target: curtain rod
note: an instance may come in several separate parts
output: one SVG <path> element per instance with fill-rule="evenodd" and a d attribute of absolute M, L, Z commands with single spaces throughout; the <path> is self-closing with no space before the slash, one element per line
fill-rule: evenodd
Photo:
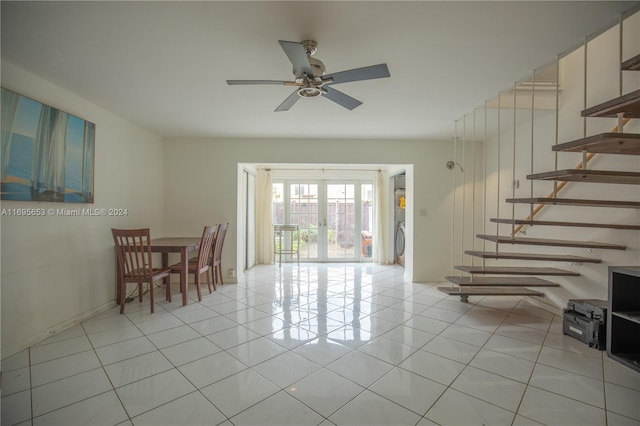
<path fill-rule="evenodd" d="M 382 169 L 350 169 L 342 168 L 344 169 L 321 168 L 273 168 L 275 169 L 269 168 L 260 168 L 257 170 L 272 171 L 272 170 L 279 171 L 324 171 L 330 171 L 360 171 L 382 172 Z"/>

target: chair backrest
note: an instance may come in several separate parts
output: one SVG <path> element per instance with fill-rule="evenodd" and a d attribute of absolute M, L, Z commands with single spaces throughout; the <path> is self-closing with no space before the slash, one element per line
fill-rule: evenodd
<path fill-rule="evenodd" d="M 214 242 L 219 229 L 219 225 L 212 226 L 205 226 L 203 232 L 198 253 L 197 262 L 197 266 L 198 270 L 199 270 L 206 266 L 209 262 L 213 248 Z"/>
<path fill-rule="evenodd" d="M 219 225 L 218 232 L 216 237 L 213 258 L 213 265 L 219 264 L 221 261 L 222 251 L 225 237 L 227 229 L 229 224 L 225 223 Z"/>
<path fill-rule="evenodd" d="M 149 228 L 143 228 L 139 229 L 112 229 L 112 233 L 118 258 L 119 272 L 128 281 L 148 281 L 152 273 L 152 262 L 150 238 L 150 232 Z"/>

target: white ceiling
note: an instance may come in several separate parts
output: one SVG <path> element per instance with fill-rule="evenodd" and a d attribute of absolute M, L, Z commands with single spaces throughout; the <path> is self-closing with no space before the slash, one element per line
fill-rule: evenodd
<path fill-rule="evenodd" d="M 577 46 L 589 35 L 616 23 L 621 12 L 636 6 L 637 2 L 607 1 L 500 1 L 496 2 L 424 1 L 293 1 L 223 2 L 219 1 L 109 2 L 11 2 L 2 0 L 2 58 L 165 137 L 370 138 L 399 139 L 450 139 L 454 122 L 534 70 L 553 61 L 557 55 Z M 391 78 L 342 84 L 334 87 L 364 102 L 351 112 L 324 98 L 302 99 L 288 112 L 273 111 L 293 90 L 284 86 L 227 86 L 226 79 L 292 79 L 291 66 L 277 40 L 301 41 L 314 38 L 320 45 L 315 56 L 324 62 L 329 73 L 387 62 Z"/>

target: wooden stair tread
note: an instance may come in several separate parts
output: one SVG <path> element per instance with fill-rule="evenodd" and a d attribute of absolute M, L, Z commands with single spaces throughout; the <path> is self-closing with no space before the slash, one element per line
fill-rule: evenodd
<path fill-rule="evenodd" d="M 546 180 L 567 181 L 593 183 L 628 184 L 640 185 L 640 172 L 615 171 L 597 170 L 571 169 L 564 170 L 560 170 L 531 174 L 525 177 L 530 180 Z"/>
<path fill-rule="evenodd" d="M 460 286 L 468 286 L 472 287 L 477 286 L 512 286 L 535 287 L 558 287 L 561 285 L 536 277 L 479 277 L 447 276 L 445 279 Z"/>
<path fill-rule="evenodd" d="M 636 90 L 619 97 L 610 100 L 600 104 L 586 109 L 581 112 L 582 117 L 616 117 L 618 113 L 624 113 L 624 118 L 640 118 L 640 90 Z"/>
<path fill-rule="evenodd" d="M 640 71 L 640 54 L 639 54 L 635 56 L 631 58 L 630 58 L 622 63 L 621 68 L 623 70 L 636 71 Z"/>
<path fill-rule="evenodd" d="M 490 296 L 508 296 L 512 295 L 517 296 L 517 295 L 526 296 L 544 296 L 544 294 L 540 292 L 521 287 L 509 288 L 511 287 L 500 287 L 496 288 L 488 287 L 473 288 L 467 287 L 438 287 L 438 290 L 452 296 L 471 296 L 475 295 Z"/>
<path fill-rule="evenodd" d="M 477 238 L 504 244 L 512 244 L 535 245 L 548 246 L 565 247 L 588 248 L 622 250 L 627 248 L 623 245 L 597 242 L 553 239 L 533 238 L 490 235 L 486 235 L 478 234 Z"/>
<path fill-rule="evenodd" d="M 601 263 L 600 259 L 582 257 L 578 256 L 570 255 L 546 254 L 534 253 L 517 253 L 499 252 L 499 253 L 488 251 L 479 251 L 469 250 L 464 253 L 470 255 L 477 257 L 496 259 L 507 259 L 528 260 L 551 261 L 558 261 L 582 263 Z"/>
<path fill-rule="evenodd" d="M 612 154 L 633 155 L 640 155 L 640 134 L 626 133 L 602 133 L 552 146 L 552 151 L 570 152 L 579 152 L 586 151 L 590 153 Z"/>
<path fill-rule="evenodd" d="M 486 274 L 501 275 L 525 275 L 529 276 L 533 275 L 554 276 L 580 276 L 578 272 L 563 270 L 558 268 L 546 267 L 538 267 L 498 266 L 473 266 L 459 265 L 454 268 L 471 274 L 478 274 L 482 275 Z"/>
<path fill-rule="evenodd" d="M 599 207 L 631 208 L 640 208 L 640 202 L 626 201 L 604 200 L 572 199 L 558 198 L 532 197 L 534 198 L 516 198 L 506 199 L 505 201 L 509 203 L 543 204 L 565 205 L 572 206 Z"/>
<path fill-rule="evenodd" d="M 520 219 L 492 218 L 489 220 L 494 223 L 498 223 L 537 226 L 535 225 L 548 226 L 577 227 L 596 228 L 618 229 L 625 230 L 640 230 L 640 225 L 612 224 L 596 223 L 578 222 L 556 221 L 528 220 Z"/>

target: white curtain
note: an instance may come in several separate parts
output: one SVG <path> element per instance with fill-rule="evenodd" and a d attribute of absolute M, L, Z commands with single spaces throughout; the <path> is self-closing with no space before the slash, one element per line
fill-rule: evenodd
<path fill-rule="evenodd" d="M 270 264 L 274 262 L 273 243 L 273 230 L 272 207 L 272 179 L 270 171 L 262 170 L 258 170 L 256 178 L 256 262 L 259 264 Z"/>
<path fill-rule="evenodd" d="M 11 91 L 1 88 L 1 128 L 2 132 L 1 136 L 2 140 L 1 142 L 2 150 L 1 149 L 2 160 L 1 175 L 2 181 L 6 181 L 10 156 L 11 142 L 11 137 L 13 133 L 13 127 L 19 100 L 19 95 Z"/>
<path fill-rule="evenodd" d="M 65 190 L 65 167 L 68 114 L 43 104 L 40 114 L 35 142 L 34 154 L 32 160 L 32 188 L 37 192 L 50 191 L 58 197 L 63 197 Z"/>
<path fill-rule="evenodd" d="M 85 121 L 84 125 L 83 144 L 82 169 L 82 194 L 84 197 L 86 202 L 93 203 L 94 174 L 93 171 L 94 164 L 93 164 L 95 144 L 95 125 Z"/>
<path fill-rule="evenodd" d="M 389 241 L 388 237 L 389 221 L 389 179 L 386 171 L 378 170 L 374 184 L 375 194 L 375 201 L 374 222 L 375 222 L 373 243 L 373 262 L 383 264 L 389 264 L 393 263 L 393 259 L 389 253 Z"/>

